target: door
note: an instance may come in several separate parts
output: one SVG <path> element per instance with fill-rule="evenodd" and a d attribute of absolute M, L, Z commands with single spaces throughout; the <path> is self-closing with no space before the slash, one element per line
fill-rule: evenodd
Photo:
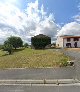
<path fill-rule="evenodd" d="M 77 48 L 77 42 L 75 42 L 74 45 L 75 48 Z"/>

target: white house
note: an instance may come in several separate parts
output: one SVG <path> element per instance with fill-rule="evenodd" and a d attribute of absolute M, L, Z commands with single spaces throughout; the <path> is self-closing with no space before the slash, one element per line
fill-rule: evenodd
<path fill-rule="evenodd" d="M 57 37 L 56 46 L 61 47 L 65 47 L 72 48 L 70 47 L 75 48 L 79 48 L 80 46 L 80 36 L 71 36 L 65 35 L 63 36 L 59 36 Z"/>

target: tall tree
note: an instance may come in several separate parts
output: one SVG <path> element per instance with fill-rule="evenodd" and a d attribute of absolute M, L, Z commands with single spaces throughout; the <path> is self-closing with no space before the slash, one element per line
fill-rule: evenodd
<path fill-rule="evenodd" d="M 36 49 L 44 49 L 47 45 L 51 44 L 51 38 L 45 35 L 41 34 L 38 35 L 33 37 L 32 36 L 31 41 L 32 47 Z"/>
<path fill-rule="evenodd" d="M 8 38 L 6 42 L 5 40 L 5 43 L 8 43 L 12 45 L 14 47 L 12 48 L 16 48 L 15 49 L 23 46 L 23 42 L 21 38 L 20 37 L 12 36 Z"/>

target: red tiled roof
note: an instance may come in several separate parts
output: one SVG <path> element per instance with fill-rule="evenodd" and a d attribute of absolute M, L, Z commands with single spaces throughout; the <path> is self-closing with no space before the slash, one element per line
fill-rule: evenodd
<path fill-rule="evenodd" d="M 59 37 L 68 38 L 80 38 L 80 36 L 61 36 Z"/>

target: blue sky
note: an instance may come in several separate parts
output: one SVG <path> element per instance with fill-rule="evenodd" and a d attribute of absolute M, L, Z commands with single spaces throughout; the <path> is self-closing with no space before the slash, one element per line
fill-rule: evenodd
<path fill-rule="evenodd" d="M 52 42 L 55 41 L 56 37 L 56 36 L 63 35 L 80 35 L 80 0 L 0 0 L 0 43 L 3 43 L 7 37 L 12 36 L 19 36 L 24 40 L 22 41 L 30 43 L 31 40 L 30 40 L 32 36 L 34 36 L 38 34 L 44 34 L 50 36 L 52 38 Z"/>
<path fill-rule="evenodd" d="M 76 13 L 77 15 L 79 11 L 78 6 L 80 2 L 80 0 L 38 0 L 39 4 L 39 6 L 40 8 L 43 3 L 44 9 L 48 14 L 53 13 L 55 18 L 55 21 L 58 23 L 65 23 L 63 24 L 68 23 L 74 20 L 72 17 L 76 15 Z M 22 5 L 23 9 L 25 9 L 27 5 L 27 3 L 31 2 L 35 2 L 35 0 L 28 0 L 24 1 L 26 0 L 20 0 L 24 3 Z"/>
<path fill-rule="evenodd" d="M 79 11 L 77 6 L 78 6 L 80 0 L 75 1 L 77 0 L 39 0 L 43 2 L 40 3 L 43 3 L 45 7 L 49 8 L 48 9 L 49 14 L 51 12 L 54 14 L 56 22 L 61 23 L 67 23 L 71 21 L 72 21 L 72 17 L 78 13 Z"/>

